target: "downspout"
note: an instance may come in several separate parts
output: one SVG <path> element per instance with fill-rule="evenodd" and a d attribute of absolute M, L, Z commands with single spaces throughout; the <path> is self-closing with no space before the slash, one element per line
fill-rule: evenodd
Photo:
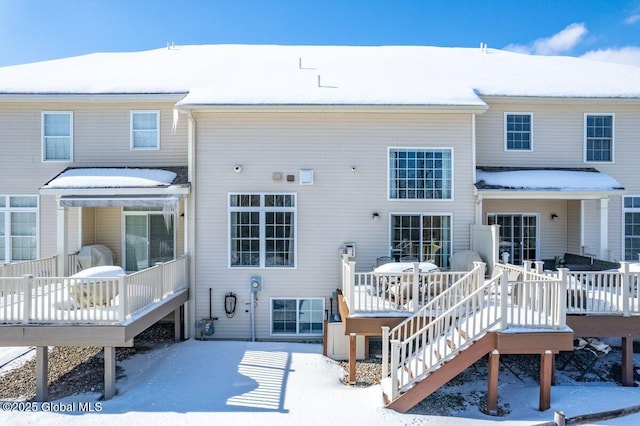
<path fill-rule="evenodd" d="M 196 146 L 196 129 L 197 123 L 190 109 L 184 109 L 179 111 L 185 114 L 188 120 L 187 126 L 188 172 L 188 179 L 191 189 L 187 202 L 185 204 L 184 239 L 185 254 L 188 255 L 189 263 L 189 301 L 187 304 L 185 316 L 188 318 L 185 332 L 187 337 L 195 338 L 195 320 L 196 312 L 195 298 L 196 258 L 196 235 L 195 231 L 196 199 L 196 158 L 195 154 Z"/>

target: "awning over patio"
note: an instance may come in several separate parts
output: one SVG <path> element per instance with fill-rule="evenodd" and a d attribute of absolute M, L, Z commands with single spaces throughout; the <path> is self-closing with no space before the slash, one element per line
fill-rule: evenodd
<path fill-rule="evenodd" d="M 93 168 L 67 168 L 40 188 L 40 194 L 59 196 L 61 207 L 127 207 L 132 206 L 163 207 L 190 193 L 190 185 L 187 178 L 187 167 L 138 168 L 134 167 L 97 167 Z"/>
<path fill-rule="evenodd" d="M 526 168 L 504 167 L 478 167 L 476 171 L 476 187 L 483 198 L 529 198 L 538 199 L 542 198 L 583 199 L 596 199 L 623 192 L 624 188 L 616 179 L 593 168 Z"/>

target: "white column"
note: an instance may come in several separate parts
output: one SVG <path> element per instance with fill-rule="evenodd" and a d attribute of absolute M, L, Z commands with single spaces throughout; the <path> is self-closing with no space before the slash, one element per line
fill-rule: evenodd
<path fill-rule="evenodd" d="M 58 201 L 57 214 L 57 244 L 58 268 L 57 275 L 65 277 L 69 274 L 67 257 L 68 253 L 68 209 L 60 206 Z"/>
<path fill-rule="evenodd" d="M 600 259 L 609 260 L 608 251 L 608 212 L 609 198 L 603 198 L 598 200 L 598 206 L 600 221 L 600 234 L 599 251 L 598 255 Z"/>
<path fill-rule="evenodd" d="M 477 194 L 476 196 L 475 203 L 475 224 L 480 225 L 484 224 L 483 223 L 483 199 L 481 194 Z"/>

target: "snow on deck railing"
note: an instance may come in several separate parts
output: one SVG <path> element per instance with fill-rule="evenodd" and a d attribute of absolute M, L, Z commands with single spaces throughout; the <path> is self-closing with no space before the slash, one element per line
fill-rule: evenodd
<path fill-rule="evenodd" d="M 160 301 L 170 295 L 187 287 L 187 257 L 181 258 L 163 263 L 134 274 L 115 277 L 74 278 L 68 277 L 35 277 L 29 274 L 19 277 L 0 278 L 0 322 L 8 324 L 81 323 L 94 324 L 123 322 L 140 310 Z"/>
<path fill-rule="evenodd" d="M 593 271 L 571 271 L 563 268 L 568 278 L 567 289 L 567 312 L 571 314 L 593 314 L 629 316 L 633 314 L 640 314 L 640 272 L 630 272 L 628 262 L 621 262 L 621 270 Z M 553 276 L 557 276 L 558 272 L 547 272 Z"/>
<path fill-rule="evenodd" d="M 38 277 L 52 277 L 57 275 L 57 256 L 54 255 L 50 257 L 14 263 L 8 263 L 0 265 L 0 277 L 20 277 L 27 274 L 31 274 Z"/>
<path fill-rule="evenodd" d="M 468 272 L 446 272 L 436 271 L 419 273 L 419 263 L 414 263 L 412 271 L 399 273 L 355 272 L 357 264 L 346 256 L 342 260 L 342 290 L 345 301 L 349 307 L 350 314 L 370 314 L 396 312 L 406 313 L 417 312 L 423 304 L 443 291 L 464 276 Z"/>
<path fill-rule="evenodd" d="M 519 281 L 512 280 L 514 268 L 500 268 L 491 280 L 484 281 L 484 263 L 475 263 L 474 269 L 427 304 L 421 311 L 391 330 L 383 326 L 383 348 L 391 347 L 391 400 L 395 399 L 399 394 L 455 356 L 489 331 L 526 328 L 531 329 L 560 329 L 566 326 L 564 311 L 566 278 L 554 278 L 521 268 L 517 269 Z M 386 349 L 383 353 L 383 380 L 390 374 L 387 368 L 388 356 Z"/>

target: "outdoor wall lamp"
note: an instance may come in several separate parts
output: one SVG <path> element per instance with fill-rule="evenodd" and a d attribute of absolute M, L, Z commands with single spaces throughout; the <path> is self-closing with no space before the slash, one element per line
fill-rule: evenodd
<path fill-rule="evenodd" d="M 378 221 L 379 219 L 379 214 L 378 212 L 374 212 L 372 215 L 372 220 L 374 221 Z"/>
<path fill-rule="evenodd" d="M 552 221 L 557 221 L 558 219 L 558 215 L 554 213 L 552 213 L 551 216 L 550 215 Z"/>

